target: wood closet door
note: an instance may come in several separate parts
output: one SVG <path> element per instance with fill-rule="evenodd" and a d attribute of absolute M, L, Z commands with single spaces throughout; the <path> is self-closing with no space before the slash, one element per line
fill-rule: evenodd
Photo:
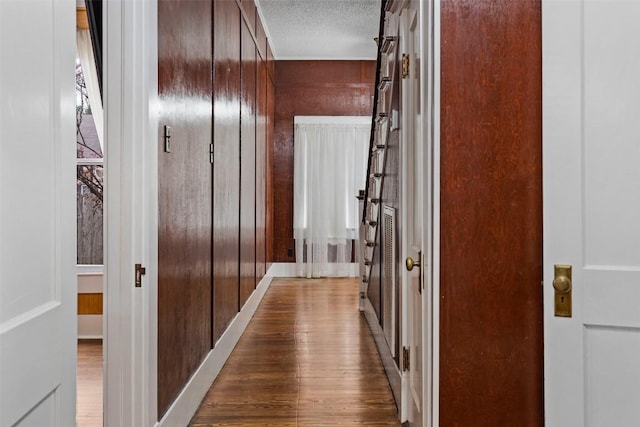
<path fill-rule="evenodd" d="M 213 261 L 214 278 L 213 289 L 214 294 L 213 307 L 213 336 L 214 342 L 220 337 L 239 310 L 239 271 L 240 183 L 240 21 L 240 11 L 235 1 L 214 1 L 214 10 L 214 95 L 214 212 L 213 222 L 214 234 Z"/>
<path fill-rule="evenodd" d="M 247 25 L 243 22 L 241 36 L 241 105 L 240 158 L 240 253 L 240 297 L 239 308 L 243 306 L 256 287 L 256 86 L 257 68 L 255 44 Z"/>
<path fill-rule="evenodd" d="M 212 82 L 211 33 L 201 29 L 211 29 L 211 2 L 162 0 L 158 4 L 158 34 L 160 118 L 160 136 L 164 133 L 163 125 L 171 126 L 171 153 L 165 153 L 161 137 L 159 148 L 158 313 L 158 402 L 159 418 L 163 415 L 212 347 L 212 275 L 211 261 L 212 239 L 212 168 L 209 158 L 209 145 L 211 141 Z"/>

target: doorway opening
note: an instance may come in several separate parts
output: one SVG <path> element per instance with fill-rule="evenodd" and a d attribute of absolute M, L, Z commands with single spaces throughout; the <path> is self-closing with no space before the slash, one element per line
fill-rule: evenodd
<path fill-rule="evenodd" d="M 89 13 L 83 1 L 79 1 L 76 14 L 77 52 L 75 73 L 76 91 L 76 160 L 77 268 L 77 336 L 78 340 L 77 361 L 77 387 L 76 420 L 78 426 L 97 427 L 103 425 L 103 334 L 104 314 L 103 305 L 104 283 L 103 277 L 104 183 L 104 160 L 103 115 L 99 76 L 99 63 L 96 58 L 90 22 L 95 22 L 90 8 Z"/>

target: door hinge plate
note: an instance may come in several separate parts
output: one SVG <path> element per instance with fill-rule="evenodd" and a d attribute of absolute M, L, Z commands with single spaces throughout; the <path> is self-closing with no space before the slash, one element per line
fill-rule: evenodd
<path fill-rule="evenodd" d="M 211 164 L 215 163 L 214 162 L 214 145 L 212 142 L 209 147 L 209 159 Z"/>
<path fill-rule="evenodd" d="M 409 371 L 410 369 L 410 352 L 409 348 L 405 347 L 403 347 L 402 352 L 402 367 L 403 371 Z"/>
<path fill-rule="evenodd" d="M 141 287 L 142 283 L 142 276 L 146 274 L 146 268 L 144 267 L 140 264 L 135 264 L 135 287 Z"/>
<path fill-rule="evenodd" d="M 402 58 L 402 77 L 403 79 L 408 77 L 409 75 L 409 68 L 410 62 L 409 55 L 403 53 Z"/>

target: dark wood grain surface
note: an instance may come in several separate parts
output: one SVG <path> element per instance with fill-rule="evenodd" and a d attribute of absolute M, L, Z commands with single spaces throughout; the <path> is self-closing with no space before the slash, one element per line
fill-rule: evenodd
<path fill-rule="evenodd" d="M 240 261 L 240 302 L 238 306 L 242 307 L 255 288 L 256 284 L 256 90 L 257 66 L 255 45 L 245 21 L 241 26 L 241 108 L 240 155 Z"/>
<path fill-rule="evenodd" d="M 266 186 L 267 156 L 267 112 L 268 92 L 267 85 L 271 83 L 267 73 L 266 62 L 258 57 L 256 101 L 256 178 L 255 184 L 256 186 L 256 282 L 259 283 L 266 273 Z"/>
<path fill-rule="evenodd" d="M 395 403 L 372 337 L 365 320 L 358 310 L 358 279 L 317 279 L 311 280 L 275 279 L 255 315 L 191 422 L 190 426 L 234 425 L 255 426 L 400 426 Z"/>
<path fill-rule="evenodd" d="M 543 426 L 542 267 L 541 136 L 541 22 L 539 1 L 496 1 L 457 0 L 442 2 L 441 99 L 441 239 L 440 424 L 444 426 Z"/>
<path fill-rule="evenodd" d="M 240 10 L 234 1 L 215 1 L 214 6 L 214 46 L 213 50 L 214 62 L 214 118 L 213 128 L 214 152 L 214 201 L 213 230 L 214 234 L 213 255 L 213 270 L 214 274 L 213 291 L 213 338 L 215 342 L 222 334 L 239 309 L 239 264 L 240 246 L 239 242 L 240 212 L 240 26 Z"/>
<path fill-rule="evenodd" d="M 269 69 L 269 60 L 266 64 L 267 77 L 266 126 L 267 137 L 266 148 L 266 187 L 265 191 L 266 203 L 266 239 L 265 246 L 267 266 L 267 270 L 275 258 L 273 254 L 274 228 L 275 221 L 274 218 L 275 211 L 274 200 L 274 173 L 273 169 L 274 157 L 275 114 L 275 87 Z"/>
<path fill-rule="evenodd" d="M 272 246 L 269 260 L 276 262 L 295 262 L 293 234 L 293 121 L 295 115 L 346 116 L 370 116 L 372 112 L 372 100 L 375 76 L 375 61 L 277 61 L 275 76 L 275 128 L 272 171 L 272 193 L 267 192 L 273 199 L 271 205 L 273 209 L 271 214 L 278 220 L 271 223 L 273 230 L 268 244 Z"/>
<path fill-rule="evenodd" d="M 171 153 L 164 153 L 162 140 L 158 141 L 159 147 L 158 279 L 158 409 L 160 418 L 178 394 L 211 348 L 211 227 L 212 221 L 211 166 L 208 153 L 211 140 L 212 79 L 211 74 L 211 32 L 198 29 L 211 29 L 211 4 L 207 2 L 191 2 L 163 0 L 158 3 L 158 34 L 160 121 L 159 135 L 163 135 L 162 125 L 171 125 Z"/>

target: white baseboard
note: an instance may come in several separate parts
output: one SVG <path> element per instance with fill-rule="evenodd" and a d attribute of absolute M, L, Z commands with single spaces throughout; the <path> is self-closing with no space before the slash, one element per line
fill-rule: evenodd
<path fill-rule="evenodd" d="M 77 333 L 78 339 L 103 339 L 103 315 L 77 315 Z"/>
<path fill-rule="evenodd" d="M 370 329 L 383 364 L 398 410 L 398 416 L 401 403 L 401 390 L 402 386 L 401 373 L 396 364 L 392 356 L 385 337 L 374 309 L 369 299 L 365 297 L 364 306 L 364 314 Z"/>
<path fill-rule="evenodd" d="M 253 293 L 210 352 L 161 420 L 155 426 L 164 427 L 187 426 L 204 397 L 224 365 L 255 312 L 259 304 L 270 285 L 273 276 L 267 275 L 261 281 Z"/>
<path fill-rule="evenodd" d="M 266 274 L 269 277 L 296 277 L 296 263 L 272 263 Z"/>
<path fill-rule="evenodd" d="M 296 263 L 273 263 L 267 272 L 267 276 L 274 277 L 298 277 L 296 269 Z M 344 264 L 340 264 L 340 269 L 348 269 L 354 272 L 354 276 L 351 277 L 357 277 L 359 269 L 359 263 L 346 263 Z"/>

